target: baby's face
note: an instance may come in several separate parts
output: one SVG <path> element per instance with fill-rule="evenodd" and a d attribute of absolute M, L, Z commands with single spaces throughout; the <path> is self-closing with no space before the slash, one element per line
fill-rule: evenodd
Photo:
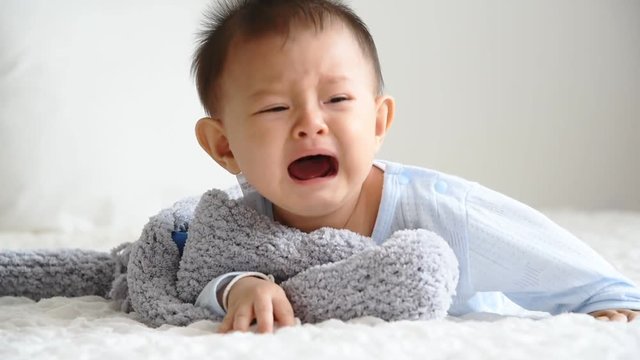
<path fill-rule="evenodd" d="M 301 27 L 293 28 L 288 38 L 275 35 L 249 41 L 237 41 L 231 46 L 219 87 L 220 119 L 234 163 L 228 170 L 239 169 L 250 184 L 275 205 L 275 210 L 306 217 L 320 217 L 336 211 L 358 197 L 364 181 L 370 172 L 373 159 L 389 124 L 386 111 L 379 111 L 392 99 L 376 95 L 376 81 L 372 65 L 349 30 L 340 23 L 327 25 L 322 31 Z"/>

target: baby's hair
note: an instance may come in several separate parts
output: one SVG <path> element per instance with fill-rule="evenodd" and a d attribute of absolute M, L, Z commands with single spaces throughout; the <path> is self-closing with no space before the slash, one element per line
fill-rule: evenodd
<path fill-rule="evenodd" d="M 203 30 L 200 34 L 198 47 L 195 52 L 191 70 L 195 78 L 200 100 L 207 113 L 212 117 L 216 112 L 216 85 L 221 75 L 231 41 L 240 35 L 247 39 L 254 39 L 269 34 L 281 34 L 287 36 L 293 23 L 313 26 L 316 31 L 322 31 L 327 21 L 339 20 L 353 33 L 364 53 L 371 60 L 376 78 L 376 92 L 382 94 L 384 84 L 376 47 L 368 28 L 361 19 L 353 10 L 339 0 L 218 0 L 218 7 L 213 7 L 207 12 Z"/>

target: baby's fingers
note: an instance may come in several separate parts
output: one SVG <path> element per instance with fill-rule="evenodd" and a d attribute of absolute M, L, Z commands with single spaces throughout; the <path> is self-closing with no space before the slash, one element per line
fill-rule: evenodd
<path fill-rule="evenodd" d="M 638 312 L 631 310 L 623 309 L 617 310 L 614 309 L 610 310 L 603 310 L 597 311 L 590 313 L 594 317 L 599 320 L 610 321 L 623 322 L 632 321 L 638 316 Z"/>
<path fill-rule="evenodd" d="M 624 309 L 623 310 L 619 310 L 619 312 L 625 316 L 629 322 L 636 320 L 639 316 L 640 318 L 640 312 L 632 310 Z"/>
<path fill-rule="evenodd" d="M 249 307 L 243 307 L 237 310 L 234 317 L 233 322 L 233 326 L 232 330 L 244 332 L 248 331 L 251 323 L 254 318 L 253 309 L 250 305 Z"/>
<path fill-rule="evenodd" d="M 233 314 L 229 313 L 224 317 L 224 318 L 218 328 L 218 333 L 226 333 L 230 331 L 232 327 L 234 318 Z"/>
<path fill-rule="evenodd" d="M 274 299 L 274 305 L 273 311 L 275 318 L 280 326 L 291 326 L 295 324 L 295 318 L 292 306 L 288 300 L 285 295 L 285 297 Z"/>
<path fill-rule="evenodd" d="M 253 312 L 251 307 L 246 307 L 235 310 L 230 309 L 229 311 L 218 328 L 218 333 L 227 333 L 231 331 L 247 331 L 253 318 Z"/>
<path fill-rule="evenodd" d="M 259 333 L 268 333 L 273 332 L 273 306 L 270 298 L 260 298 L 255 300 L 254 307 L 254 311 L 256 316 L 257 324 L 257 329 Z"/>
<path fill-rule="evenodd" d="M 628 320 L 626 315 L 622 313 L 617 312 L 610 315 L 609 318 L 611 321 L 622 322 L 627 322 Z"/>

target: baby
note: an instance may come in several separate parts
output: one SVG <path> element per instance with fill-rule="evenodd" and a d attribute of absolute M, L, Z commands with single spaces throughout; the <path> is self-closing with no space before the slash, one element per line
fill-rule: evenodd
<path fill-rule="evenodd" d="M 381 242 L 400 229 L 427 229 L 440 235 L 453 249 L 459 263 L 460 279 L 449 315 L 461 315 L 472 312 L 508 313 L 518 307 L 555 314 L 566 312 L 588 313 L 602 320 L 630 321 L 637 317 L 640 306 L 640 290 L 582 242 L 534 210 L 510 198 L 463 179 L 432 170 L 373 159 L 394 119 L 395 100 L 383 92 L 383 81 L 375 43 L 363 22 L 350 8 L 335 0 L 225 0 L 211 15 L 194 60 L 193 68 L 201 101 L 209 117 L 198 120 L 195 131 L 200 145 L 217 163 L 232 174 L 241 175 L 260 197 L 256 210 L 278 222 L 308 232 L 324 227 L 347 229 Z M 272 332 L 276 321 L 281 327 L 293 324 L 295 315 L 284 291 L 261 273 L 230 273 L 212 280 L 195 303 L 225 316 L 219 331 L 246 331 L 255 320 L 259 332 Z"/>

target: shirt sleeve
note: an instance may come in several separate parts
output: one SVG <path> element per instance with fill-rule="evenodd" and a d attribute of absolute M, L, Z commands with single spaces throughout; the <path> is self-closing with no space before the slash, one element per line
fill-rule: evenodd
<path fill-rule="evenodd" d="M 245 272 L 231 272 L 219 276 L 210 281 L 204 288 L 196 299 L 195 305 L 197 306 L 206 308 L 218 315 L 224 317 L 226 312 L 218 301 L 217 294 L 219 289 L 232 281 L 237 276 L 244 274 Z"/>
<path fill-rule="evenodd" d="M 586 313 L 598 310 L 619 308 L 640 309 L 640 291 L 634 283 L 622 275 L 590 247 L 537 211 L 509 197 L 475 184 L 466 198 L 468 251 L 470 284 L 474 292 L 501 292 L 518 305 L 528 310 L 543 311 L 555 314 L 566 312 L 579 312 Z"/>

